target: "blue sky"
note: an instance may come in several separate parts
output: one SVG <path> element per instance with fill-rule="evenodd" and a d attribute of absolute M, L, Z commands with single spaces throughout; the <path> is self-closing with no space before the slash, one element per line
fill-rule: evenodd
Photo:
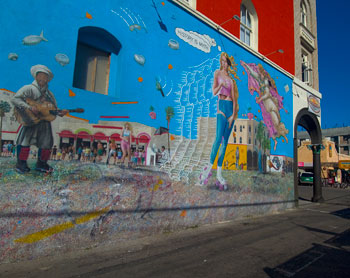
<path fill-rule="evenodd" d="M 319 90 L 322 95 L 321 108 L 322 106 L 322 128 L 330 128 L 342 126 L 350 126 L 350 104 L 349 71 L 350 54 L 349 47 L 350 43 L 349 30 L 350 25 L 348 21 L 349 15 L 350 1 L 346 0 L 339 0 L 336 5 L 330 4 L 329 1 L 317 1 L 317 18 L 319 61 Z"/>

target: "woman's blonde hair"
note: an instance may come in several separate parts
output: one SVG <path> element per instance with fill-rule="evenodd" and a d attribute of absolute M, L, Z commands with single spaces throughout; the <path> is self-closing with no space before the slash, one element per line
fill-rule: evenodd
<path fill-rule="evenodd" d="M 237 86 L 235 79 L 236 79 L 240 80 L 238 76 L 237 75 L 237 65 L 234 60 L 234 58 L 233 56 L 229 56 L 226 52 L 222 52 L 220 56 L 220 70 L 222 70 L 221 60 L 223 56 L 227 59 L 228 66 L 228 71 L 231 75 L 230 76 L 233 81 L 234 87 L 234 99 L 235 105 L 234 118 L 235 120 L 238 116 L 238 112 L 239 108 L 238 101 L 239 94 Z"/>
<path fill-rule="evenodd" d="M 132 131 L 132 127 L 130 123 L 129 122 L 125 122 L 124 125 L 124 129 L 127 125 L 129 129 L 131 131 Z"/>

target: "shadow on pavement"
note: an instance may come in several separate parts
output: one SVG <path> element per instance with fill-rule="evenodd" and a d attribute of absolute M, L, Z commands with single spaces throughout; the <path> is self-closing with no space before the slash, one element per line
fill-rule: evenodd
<path fill-rule="evenodd" d="M 264 268 L 264 271 L 272 278 L 282 278 L 286 277 L 305 278 L 313 277 L 324 278 L 328 277 L 339 278 L 348 278 L 350 271 L 350 229 L 340 234 L 338 234 L 324 243 L 328 245 L 313 244 L 313 247 L 284 263 L 274 268 Z M 314 228 L 304 227 L 310 230 Z M 323 233 L 330 233 L 324 230 Z M 321 229 L 317 231 L 322 233 Z"/>
<path fill-rule="evenodd" d="M 331 214 L 334 215 L 347 219 L 350 219 L 350 208 L 345 208 L 347 209 L 344 209 L 332 212 Z"/>

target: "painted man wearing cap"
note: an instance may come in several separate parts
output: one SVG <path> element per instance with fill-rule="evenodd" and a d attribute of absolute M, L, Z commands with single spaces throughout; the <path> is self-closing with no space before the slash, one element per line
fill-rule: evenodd
<path fill-rule="evenodd" d="M 35 145 L 39 148 L 37 164 L 36 165 L 36 170 L 44 172 L 52 171 L 52 167 L 47 164 L 53 144 L 53 139 L 51 123 L 48 121 L 42 120 L 35 124 L 27 126 L 22 126 L 18 135 L 16 145 L 17 143 L 17 159 L 16 170 L 20 173 L 30 172 L 30 169 L 27 164 L 27 160 L 29 155 L 31 145 Z M 52 73 L 45 65 L 36 65 L 31 68 L 30 72 L 34 79 L 35 80 L 31 84 L 23 86 L 13 97 L 12 102 L 16 109 L 23 111 L 28 110 L 34 114 L 38 114 L 37 108 L 28 104 L 25 100 L 30 99 L 37 102 L 41 102 L 45 101 L 51 103 L 56 110 L 57 108 L 57 104 L 54 96 L 51 91 L 48 90 L 48 83 L 54 77 Z M 64 116 L 68 111 L 63 110 L 58 113 L 59 116 Z"/>

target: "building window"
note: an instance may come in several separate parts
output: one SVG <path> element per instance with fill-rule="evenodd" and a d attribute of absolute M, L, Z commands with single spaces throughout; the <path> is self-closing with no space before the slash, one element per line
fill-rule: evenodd
<path fill-rule="evenodd" d="M 248 143 L 251 144 L 251 138 L 249 136 Z"/>
<path fill-rule="evenodd" d="M 240 124 L 240 132 L 242 132 L 242 126 Z"/>
<path fill-rule="evenodd" d="M 251 38 L 252 28 L 251 19 L 251 15 L 247 9 L 244 5 L 241 5 L 241 9 L 240 32 L 240 39 L 246 44 L 250 46 L 251 44 Z"/>
<path fill-rule="evenodd" d="M 304 1 L 302 1 L 300 6 L 301 16 L 301 22 L 306 28 L 307 26 L 307 11 L 306 6 Z"/>
<path fill-rule="evenodd" d="M 117 39 L 109 33 L 103 29 L 95 27 L 83 27 L 79 29 L 74 72 L 73 87 L 74 87 L 89 91 L 107 95 L 109 90 L 111 63 L 116 61 L 116 57 L 121 49 L 121 45 Z"/>
<path fill-rule="evenodd" d="M 234 143 L 236 143 L 236 137 L 234 137 Z"/>
<path fill-rule="evenodd" d="M 242 143 L 242 137 L 240 137 L 239 142 L 241 145 Z"/>
<path fill-rule="evenodd" d="M 234 125 L 234 132 L 238 131 L 236 129 L 236 125 Z"/>
<path fill-rule="evenodd" d="M 309 60 L 307 55 L 304 53 L 302 53 L 302 69 L 301 67 L 302 73 L 302 81 L 307 84 L 311 86 L 312 84 L 312 69 L 311 64 Z"/>
<path fill-rule="evenodd" d="M 251 126 L 249 124 L 248 129 L 249 133 L 251 133 Z"/>
<path fill-rule="evenodd" d="M 249 46 L 256 50 L 258 50 L 258 19 L 255 8 L 251 0 L 242 0 L 242 3 L 240 9 L 240 40 Z"/>

